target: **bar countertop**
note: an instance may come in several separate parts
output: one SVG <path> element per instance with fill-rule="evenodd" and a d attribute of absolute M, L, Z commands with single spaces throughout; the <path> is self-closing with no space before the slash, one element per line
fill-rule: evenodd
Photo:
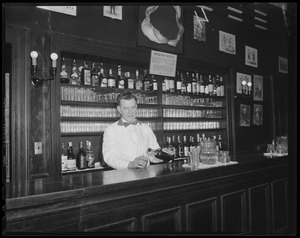
<path fill-rule="evenodd" d="M 277 166 L 287 162 L 288 156 L 272 158 L 265 157 L 263 155 L 254 157 L 250 160 L 243 160 L 243 162 L 234 162 L 230 164 L 224 164 L 221 166 L 208 166 L 196 168 L 183 166 L 183 161 L 175 161 L 171 163 L 152 165 L 144 169 L 126 169 L 102 171 L 101 170 L 83 173 L 70 174 L 55 178 L 42 178 L 25 181 L 21 183 L 7 183 L 5 189 L 7 206 L 15 200 L 26 199 L 31 203 L 40 196 L 52 198 L 57 198 L 78 196 L 94 191 L 101 192 L 105 192 L 116 190 L 128 189 L 128 187 L 134 187 L 140 191 L 147 192 L 148 189 L 157 189 L 163 185 L 170 186 L 183 184 L 188 181 L 192 181 L 195 179 L 204 183 L 210 180 L 247 172 L 253 170 L 259 170 L 268 167 Z M 180 174 L 182 176 L 175 176 Z"/>

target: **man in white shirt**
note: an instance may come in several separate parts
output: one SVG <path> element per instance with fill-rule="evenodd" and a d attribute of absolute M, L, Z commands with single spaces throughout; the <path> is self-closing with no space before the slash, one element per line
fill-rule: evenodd
<path fill-rule="evenodd" d="M 103 138 L 103 149 L 102 149 L 104 160 L 107 164 L 109 166 L 116 169 L 129 168 L 143 168 L 149 164 L 149 160 L 154 163 L 163 162 L 147 151 L 148 148 L 156 149 L 160 147 L 158 143 L 155 135 L 149 126 L 136 119 L 137 107 L 137 100 L 133 93 L 129 91 L 124 91 L 123 93 L 119 94 L 117 98 L 118 104 L 117 109 L 120 113 L 122 117 L 117 121 L 106 128 Z"/>

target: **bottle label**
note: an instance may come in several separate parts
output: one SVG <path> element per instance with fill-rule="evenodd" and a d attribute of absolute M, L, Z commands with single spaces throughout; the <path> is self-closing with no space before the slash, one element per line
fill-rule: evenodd
<path fill-rule="evenodd" d="M 123 89 L 125 88 L 125 81 L 123 79 L 119 81 L 118 88 Z"/>
<path fill-rule="evenodd" d="M 95 167 L 94 162 L 94 155 L 90 153 L 87 153 L 86 157 L 87 163 L 87 167 L 90 168 L 94 168 Z"/>
<path fill-rule="evenodd" d="M 187 92 L 190 93 L 191 93 L 191 91 L 192 87 L 190 86 L 192 86 L 191 83 L 188 83 L 187 88 Z"/>
<path fill-rule="evenodd" d="M 92 77 L 92 86 L 99 86 L 99 77 L 95 75 L 93 76 Z"/>
<path fill-rule="evenodd" d="M 204 94 L 205 93 L 205 89 L 204 85 L 200 85 L 200 93 Z"/>
<path fill-rule="evenodd" d="M 134 89 L 134 80 L 132 79 L 128 79 L 128 89 Z"/>
<path fill-rule="evenodd" d="M 107 78 L 102 78 L 101 85 L 101 87 L 107 87 Z"/>
<path fill-rule="evenodd" d="M 176 84 L 176 89 L 181 91 L 182 86 L 182 82 L 181 81 L 177 81 Z"/>
<path fill-rule="evenodd" d="M 136 84 L 136 90 L 142 90 L 143 85 L 141 81 L 137 81 Z"/>
<path fill-rule="evenodd" d="M 158 86 L 156 82 L 154 83 L 153 84 L 153 91 L 157 91 L 158 90 Z"/>
<path fill-rule="evenodd" d="M 90 70 L 84 70 L 83 74 L 84 80 L 84 85 L 91 85 L 91 77 Z"/>
<path fill-rule="evenodd" d="M 69 171 L 73 171 L 76 170 L 76 159 L 70 159 L 68 160 L 67 161 L 67 166 Z"/>
<path fill-rule="evenodd" d="M 111 78 L 109 78 L 108 81 L 108 87 L 115 87 L 115 79 Z"/>
<path fill-rule="evenodd" d="M 224 96 L 225 95 L 224 86 L 225 85 L 221 85 L 220 88 L 220 96 Z"/>
<path fill-rule="evenodd" d="M 87 166 L 87 161 L 85 156 L 81 154 L 79 158 L 79 166 L 78 164 L 79 167 L 77 168 L 81 169 L 85 169 Z"/>
<path fill-rule="evenodd" d="M 66 155 L 62 155 L 61 157 L 62 169 L 63 173 L 65 171 L 67 171 L 68 167 L 67 160 L 67 156 Z"/>

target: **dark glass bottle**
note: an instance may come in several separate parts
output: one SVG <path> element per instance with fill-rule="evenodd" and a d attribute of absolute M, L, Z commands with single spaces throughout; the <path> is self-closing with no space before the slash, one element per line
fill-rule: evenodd
<path fill-rule="evenodd" d="M 178 153 L 178 157 L 183 157 L 184 156 L 184 152 L 183 145 L 181 142 L 180 136 L 179 134 L 177 139 L 178 143 L 177 146 L 178 150 L 177 148 Z"/>
<path fill-rule="evenodd" d="M 94 151 L 93 153 L 91 142 L 87 140 L 86 143 L 86 154 L 87 168 L 94 168 L 95 166 L 94 155 Z"/>
<path fill-rule="evenodd" d="M 122 75 L 122 72 L 121 65 L 118 65 L 118 69 L 117 84 L 117 88 L 124 89 L 125 87 L 125 80 Z"/>
<path fill-rule="evenodd" d="M 205 85 L 204 80 L 202 74 L 200 74 L 200 80 L 199 78 L 200 84 L 200 95 L 204 96 L 205 94 Z"/>
<path fill-rule="evenodd" d="M 81 170 L 87 168 L 87 165 L 86 154 L 83 147 L 83 142 L 81 141 L 79 146 L 79 150 L 77 154 L 76 159 L 77 168 Z"/>
<path fill-rule="evenodd" d="M 78 71 L 76 64 L 76 60 L 74 59 L 73 58 L 72 67 L 72 72 L 70 77 L 71 78 L 70 83 L 70 84 L 74 85 L 78 85 L 79 78 Z"/>
<path fill-rule="evenodd" d="M 91 69 L 89 68 L 87 63 L 85 62 L 84 61 L 84 66 L 81 71 L 81 83 L 82 85 L 86 85 L 90 86 L 91 84 Z"/>
<path fill-rule="evenodd" d="M 95 63 L 92 63 L 92 67 L 91 78 L 91 82 L 92 86 L 99 86 L 99 76 L 97 71 L 97 67 L 96 67 Z"/>
<path fill-rule="evenodd" d="M 100 72 L 100 87 L 105 88 L 107 88 L 108 84 L 107 76 L 105 74 L 104 70 L 103 63 L 99 64 L 101 65 Z"/>
<path fill-rule="evenodd" d="M 187 87 L 186 82 L 184 78 L 183 73 L 181 73 L 181 92 L 182 94 L 186 94 L 187 92 Z"/>
<path fill-rule="evenodd" d="M 187 140 L 186 136 L 183 136 L 183 152 L 184 152 L 183 156 L 186 157 L 188 156 L 189 152 L 189 144 Z"/>
<path fill-rule="evenodd" d="M 155 150 L 154 150 L 150 148 L 148 148 L 148 152 L 152 152 L 155 156 L 156 157 L 159 159 L 163 160 L 164 161 L 169 161 L 174 160 L 175 157 L 173 152 L 171 150 L 164 148 L 163 149 L 159 148 Z"/>
<path fill-rule="evenodd" d="M 67 171 L 67 167 L 68 169 L 67 164 L 68 166 L 67 162 L 67 158 L 68 158 L 65 147 L 64 143 L 62 143 L 61 150 L 61 158 L 62 168 L 62 172 L 63 172 Z"/>
<path fill-rule="evenodd" d="M 143 88 L 143 83 L 139 76 L 139 72 L 137 68 L 136 72 L 136 76 L 135 87 L 136 90 L 142 90 Z"/>
<path fill-rule="evenodd" d="M 193 74 L 192 72 L 192 77 L 191 81 L 192 79 L 191 86 L 191 93 L 195 95 L 197 94 L 197 82 L 195 76 L 194 72 Z"/>
<path fill-rule="evenodd" d="M 208 92 L 209 96 L 213 96 L 213 80 L 210 74 L 208 77 Z"/>
<path fill-rule="evenodd" d="M 150 85 L 151 85 L 147 69 L 145 69 L 144 72 L 144 83 L 143 81 L 144 87 L 142 88 L 146 91 L 150 91 Z"/>
<path fill-rule="evenodd" d="M 76 170 L 76 160 L 75 156 L 73 152 L 72 142 L 69 142 L 69 144 L 67 154 L 67 169 L 68 171 L 72 171 Z"/>
<path fill-rule="evenodd" d="M 60 74 L 61 84 L 69 84 L 70 80 L 68 76 L 68 74 L 66 68 L 66 64 L 64 56 L 62 59 L 61 66 L 61 70 Z"/>
<path fill-rule="evenodd" d="M 109 74 L 107 80 L 107 86 L 110 88 L 116 88 L 116 80 L 114 76 L 111 67 L 109 70 Z"/>

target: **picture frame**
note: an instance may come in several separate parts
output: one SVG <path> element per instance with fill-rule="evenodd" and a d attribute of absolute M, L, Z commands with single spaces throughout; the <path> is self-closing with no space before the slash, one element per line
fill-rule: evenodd
<path fill-rule="evenodd" d="M 195 15 L 193 15 L 193 39 L 194 39 L 201 42 L 206 42 L 206 24 L 203 20 L 200 26 L 200 23 L 197 16 Z"/>
<path fill-rule="evenodd" d="M 235 35 L 221 31 L 219 31 L 219 51 L 222 51 L 229 54 L 236 54 L 236 42 Z"/>
<path fill-rule="evenodd" d="M 184 28 L 183 25 L 183 12 L 181 6 L 140 6 L 139 9 L 137 31 L 137 45 L 161 51 L 172 53 L 182 53 Z"/>
<path fill-rule="evenodd" d="M 240 104 L 240 118 L 239 123 L 240 121 L 239 125 L 242 127 L 250 127 L 250 105 L 244 104 Z"/>
<path fill-rule="evenodd" d="M 245 46 L 245 64 L 252 67 L 256 67 L 257 69 L 258 65 L 258 53 L 257 49 L 253 48 L 249 46 Z"/>
<path fill-rule="evenodd" d="M 263 77 L 259 75 L 253 75 L 253 100 L 256 101 L 263 101 Z"/>
<path fill-rule="evenodd" d="M 283 57 L 280 57 L 279 55 L 278 62 L 279 72 L 283 73 L 288 74 L 288 59 Z"/>
<path fill-rule="evenodd" d="M 255 125 L 259 126 L 263 124 L 263 105 L 259 104 L 254 104 L 253 107 L 253 125 Z"/>
<path fill-rule="evenodd" d="M 247 82 L 252 82 L 252 76 L 250 75 L 237 72 L 236 75 L 236 93 L 239 94 L 246 94 L 244 93 L 248 94 L 248 87 L 247 85 L 245 86 L 242 85 L 242 81 L 245 80 L 247 84 Z"/>
<path fill-rule="evenodd" d="M 108 17 L 113 19 L 122 20 L 122 6 L 117 6 L 114 5 L 110 6 L 103 6 L 103 16 Z"/>

